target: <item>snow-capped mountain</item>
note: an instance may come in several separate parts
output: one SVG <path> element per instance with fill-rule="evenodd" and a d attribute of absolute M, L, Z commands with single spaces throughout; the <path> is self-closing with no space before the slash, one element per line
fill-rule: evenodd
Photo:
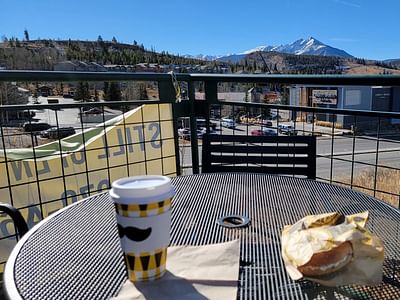
<path fill-rule="evenodd" d="M 274 47 L 269 51 L 273 51 L 299 55 L 312 55 L 331 56 L 335 56 L 351 58 L 352 56 L 343 50 L 329 46 L 323 43 L 312 37 L 305 39 L 300 39 L 291 44 L 283 45 Z"/>
<path fill-rule="evenodd" d="M 207 60 L 229 61 L 233 62 L 237 62 L 245 58 L 249 54 L 260 51 L 265 52 L 278 52 L 290 54 L 301 55 L 308 55 L 331 56 L 336 56 L 348 58 L 354 57 L 343 50 L 336 48 L 332 47 L 321 42 L 313 37 L 309 37 L 308 39 L 300 39 L 290 44 L 283 45 L 277 46 L 259 46 L 253 49 L 248 50 L 238 54 L 232 54 L 216 57 L 211 56 L 207 56 Z"/>
<path fill-rule="evenodd" d="M 201 60 L 210 61 L 216 60 L 219 56 L 206 55 L 200 54 L 198 55 L 182 55 L 186 58 L 197 59 Z"/>
<path fill-rule="evenodd" d="M 240 54 L 249 54 L 260 51 L 266 52 L 270 51 L 274 51 L 271 49 L 275 48 L 272 46 L 260 46 L 256 47 L 256 48 L 245 51 L 242 53 Z"/>

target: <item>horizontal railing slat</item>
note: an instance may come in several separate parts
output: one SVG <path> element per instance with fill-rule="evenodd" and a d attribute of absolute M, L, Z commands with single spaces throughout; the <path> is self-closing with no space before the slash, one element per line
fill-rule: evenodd
<path fill-rule="evenodd" d="M 209 148 L 211 152 L 221 152 L 230 153 L 228 152 L 237 153 L 253 153 L 274 154 L 278 153 L 281 154 L 303 154 L 301 153 L 308 154 L 310 149 L 306 146 L 300 146 L 296 144 L 292 146 L 286 146 L 276 145 L 276 142 L 275 145 L 256 145 L 252 144 L 248 145 L 236 145 L 232 146 L 221 144 L 211 144 Z"/>
<path fill-rule="evenodd" d="M 293 143 L 293 138 L 290 136 L 279 136 L 278 140 L 276 136 L 260 136 L 238 135 L 215 135 L 211 134 L 213 135 L 209 135 L 209 142 L 231 142 L 254 143 L 276 143 L 274 144 L 281 143 Z M 308 136 L 296 136 L 296 144 L 303 143 L 308 144 L 310 140 Z"/>
<path fill-rule="evenodd" d="M 254 167 L 250 166 L 236 166 L 226 165 L 228 166 L 220 165 L 213 165 L 212 168 L 213 168 L 213 172 L 244 172 L 257 173 L 280 174 L 285 174 L 302 175 L 306 176 L 307 172 L 307 168 L 297 167 L 296 168 L 292 167 L 277 167 L 269 166 L 267 167 L 263 166 L 259 167 L 259 166 Z"/>
<path fill-rule="evenodd" d="M 274 155 L 266 156 L 257 156 L 235 155 L 230 156 L 226 154 L 222 156 L 212 154 L 210 157 L 211 161 L 217 163 L 224 163 L 239 164 L 243 163 L 260 164 L 285 164 L 289 165 L 294 164 L 307 164 L 310 158 L 306 157 L 296 156 L 297 157 L 289 156 L 284 157 L 280 156 L 272 156 Z"/>

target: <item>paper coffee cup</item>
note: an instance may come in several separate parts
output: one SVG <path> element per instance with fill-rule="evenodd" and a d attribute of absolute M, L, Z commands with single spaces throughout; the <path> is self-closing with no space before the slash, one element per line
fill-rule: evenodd
<path fill-rule="evenodd" d="M 169 178 L 164 176 L 137 176 L 133 177 L 123 178 L 112 183 L 112 188 L 109 193 L 115 205 L 118 228 L 121 244 L 124 253 L 130 281 L 144 281 L 153 280 L 161 277 L 165 272 L 167 248 L 169 244 L 170 236 L 171 200 L 175 192 Z"/>

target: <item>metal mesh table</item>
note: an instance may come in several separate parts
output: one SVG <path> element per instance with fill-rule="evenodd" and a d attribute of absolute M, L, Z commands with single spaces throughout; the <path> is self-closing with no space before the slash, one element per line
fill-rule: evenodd
<path fill-rule="evenodd" d="M 172 245 L 202 245 L 227 241 L 240 237 L 241 243 L 240 272 L 238 283 L 238 299 L 400 299 L 400 255 L 397 249 L 399 244 L 400 215 L 399 211 L 371 197 L 348 189 L 311 180 L 259 174 L 224 174 L 220 173 L 185 176 L 173 178 L 177 193 L 173 200 L 171 238 Z M 18 299 L 19 295 L 24 299 L 106 299 L 117 294 L 127 278 L 114 215 L 114 207 L 106 192 L 89 198 L 70 206 L 47 219 L 24 237 L 14 250 L 7 264 L 5 276 L 6 289 L 12 299 Z M 378 287 L 352 286 L 328 288 L 306 281 L 294 282 L 287 276 L 281 257 L 280 234 L 284 225 L 294 223 L 306 215 L 337 211 L 347 214 L 357 213 L 365 210 L 370 212 L 368 228 L 382 239 L 385 245 L 384 280 Z M 238 215 L 250 217 L 250 225 L 240 228 L 225 228 L 216 223 L 218 219 L 227 215 Z"/>

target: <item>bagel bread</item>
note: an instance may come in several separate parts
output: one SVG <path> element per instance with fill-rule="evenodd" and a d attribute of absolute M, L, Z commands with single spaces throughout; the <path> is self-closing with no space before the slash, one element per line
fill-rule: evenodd
<path fill-rule="evenodd" d="M 325 275 L 335 272 L 339 270 L 345 266 L 352 260 L 353 256 L 353 250 L 351 242 L 347 241 L 328 251 L 318 252 L 320 253 L 315 253 L 307 263 L 297 268 L 305 276 L 311 276 L 309 277 Z"/>

